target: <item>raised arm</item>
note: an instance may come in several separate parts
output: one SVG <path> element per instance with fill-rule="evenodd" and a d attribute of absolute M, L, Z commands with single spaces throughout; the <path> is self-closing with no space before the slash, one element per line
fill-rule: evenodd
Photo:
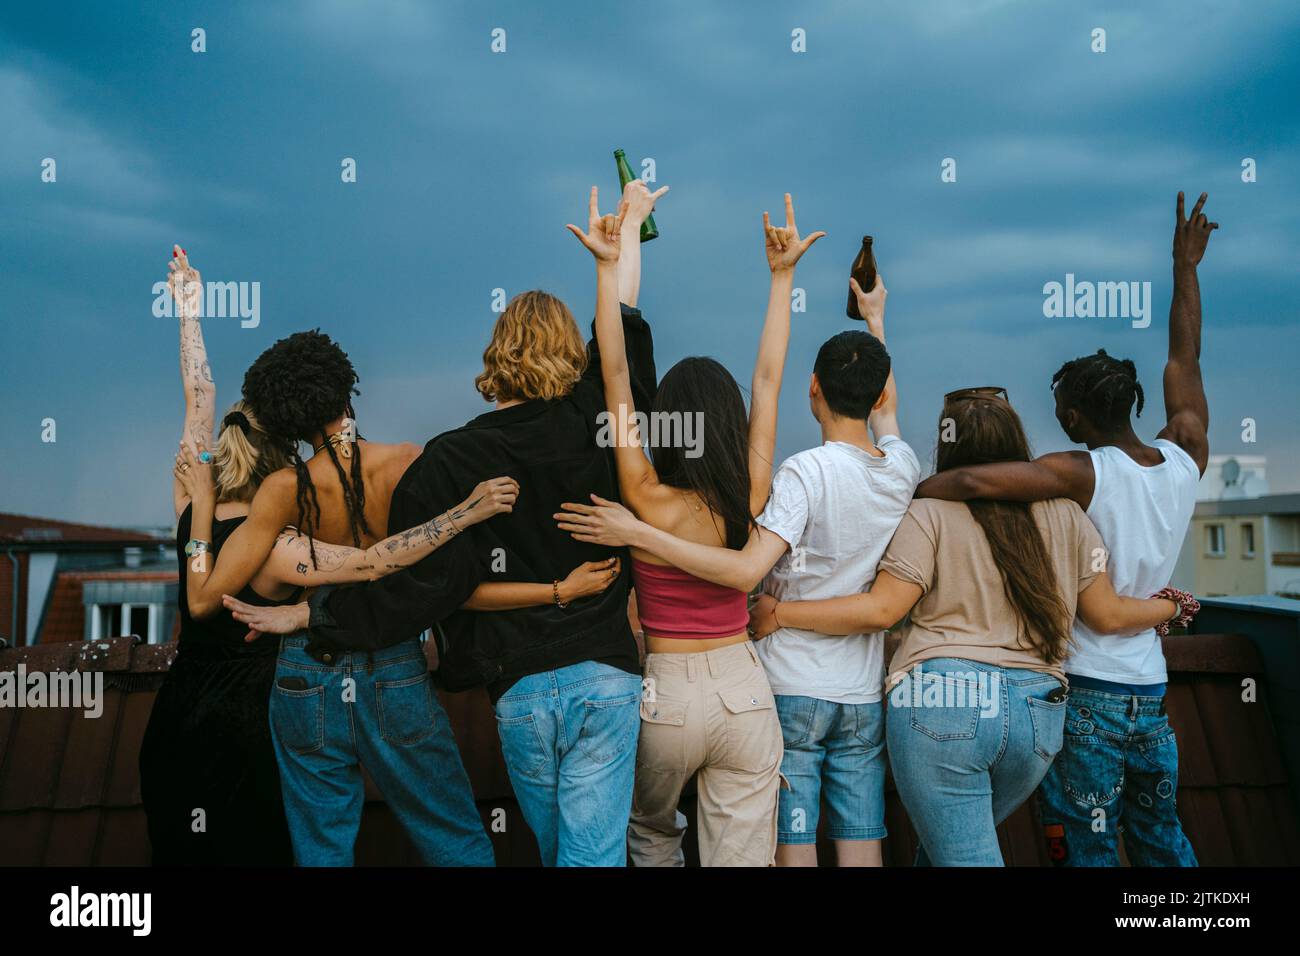
<path fill-rule="evenodd" d="M 627 191 L 635 200 L 635 213 L 632 200 L 624 200 L 617 215 L 601 215 L 598 210 L 598 189 L 593 186 L 590 193 L 588 231 L 584 232 L 571 223 L 567 227 L 594 256 L 597 274 L 596 334 L 601 360 L 600 367 L 621 495 L 635 508 L 644 501 L 645 490 L 658 480 L 653 468 L 641 448 L 639 432 L 634 423 L 635 406 L 623 333 L 623 323 L 619 301 L 619 266 L 624 224 L 630 211 L 637 227 L 649 212 L 657 198 L 667 191 L 668 186 L 650 194 L 642 181 L 628 183 Z M 636 241 L 636 233 L 628 232 L 628 243 Z"/>
<path fill-rule="evenodd" d="M 882 275 L 878 274 L 871 292 L 864 293 L 854 277 L 849 278 L 850 288 L 856 298 L 860 315 L 864 318 L 869 332 L 885 346 L 884 316 L 887 292 Z M 891 367 L 882 395 L 883 402 L 872 409 L 868 421 L 874 439 L 877 443 L 886 436 L 900 436 L 901 432 L 898 423 L 898 393 L 892 360 Z"/>
<path fill-rule="evenodd" d="M 1086 509 L 1091 499 L 1095 482 L 1090 456 L 1085 452 L 1072 451 L 1044 455 L 1031 462 L 1002 462 L 961 467 L 940 472 L 921 482 L 914 497 L 959 501 L 985 499 L 1029 502 L 1063 497 L 1071 499 Z"/>
<path fill-rule="evenodd" d="M 1102 572 L 1078 595 L 1077 614 L 1089 628 L 1100 633 L 1134 635 L 1172 619 L 1182 611 L 1177 602 L 1163 598 L 1142 599 L 1117 595 L 1107 573 Z"/>
<path fill-rule="evenodd" d="M 649 552 L 686 572 L 717 584 L 747 592 L 753 590 L 789 546 L 779 535 L 760 527 L 752 532 L 744 548 L 737 550 L 686 541 L 637 519 L 627 508 L 592 494 L 593 505 L 566 502 L 555 516 L 561 530 L 571 533 L 576 540 L 611 547 L 632 546 Z"/>
<path fill-rule="evenodd" d="M 1169 439 L 1181 447 L 1196 463 L 1200 472 L 1204 474 L 1209 454 L 1208 435 L 1209 413 L 1200 366 L 1202 312 L 1197 267 L 1205 252 L 1211 232 L 1219 227 L 1201 212 L 1208 194 L 1202 193 L 1193 208 L 1190 218 L 1184 218 L 1184 193 L 1178 192 L 1176 222 L 1173 245 L 1173 288 L 1169 324 L 1169 351 L 1163 379 L 1167 424 L 1158 437 Z"/>
<path fill-rule="evenodd" d="M 922 595 L 922 587 L 899 579 L 882 570 L 868 592 L 836 598 L 811 601 L 779 602 L 769 595 L 762 595 L 751 614 L 751 630 L 756 638 L 762 638 L 783 626 L 830 635 L 842 635 L 877 631 L 890 627 L 904 617 Z"/>
<path fill-rule="evenodd" d="M 178 245 L 173 246 L 173 257 L 169 263 L 168 285 L 178 320 L 180 345 L 180 365 L 185 411 L 181 443 L 197 454 L 200 443 L 206 445 L 211 443 L 214 431 L 216 391 L 206 353 L 200 321 L 202 297 L 201 273 L 189 265 L 185 251 Z M 179 516 L 190 501 L 180 482 L 175 480 L 173 488 L 175 514 Z"/>
<path fill-rule="evenodd" d="M 770 491 L 776 440 L 779 399 L 790 333 L 791 299 L 797 262 L 811 245 L 827 233 L 821 230 L 801 239 L 796 225 L 791 193 L 784 195 L 786 222 L 784 227 L 772 227 L 768 211 L 763 213 L 765 252 L 771 274 L 769 298 L 752 379 L 749 431 L 750 509 L 756 517 L 763 509 Z"/>

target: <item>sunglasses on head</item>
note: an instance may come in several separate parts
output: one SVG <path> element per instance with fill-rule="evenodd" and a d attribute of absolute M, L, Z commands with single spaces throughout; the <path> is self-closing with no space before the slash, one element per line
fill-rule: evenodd
<path fill-rule="evenodd" d="M 994 386 L 983 386 L 959 389 L 945 394 L 944 399 L 945 405 L 967 400 L 985 398 L 995 398 L 1000 399 L 1009 404 L 1009 394 L 1005 388 Z"/>

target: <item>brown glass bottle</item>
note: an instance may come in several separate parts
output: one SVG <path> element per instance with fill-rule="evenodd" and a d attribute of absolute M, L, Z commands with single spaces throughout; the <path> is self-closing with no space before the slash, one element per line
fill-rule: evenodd
<path fill-rule="evenodd" d="M 868 235 L 863 237 L 862 246 L 851 267 L 851 277 L 857 281 L 863 292 L 870 292 L 876 283 L 877 271 L 877 266 L 873 250 L 873 237 Z M 846 312 L 848 318 L 859 320 L 863 319 L 859 311 L 855 294 L 851 288 L 848 294 L 848 300 Z"/>

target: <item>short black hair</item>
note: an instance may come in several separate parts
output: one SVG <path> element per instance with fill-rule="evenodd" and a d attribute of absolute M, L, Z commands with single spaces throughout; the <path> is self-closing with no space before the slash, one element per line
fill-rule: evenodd
<path fill-rule="evenodd" d="M 836 416 L 866 421 L 884 389 L 890 373 L 891 359 L 883 344 L 867 331 L 848 330 L 831 337 L 819 349 L 814 368 L 826 404 Z"/>
<path fill-rule="evenodd" d="M 1062 396 L 1065 407 L 1077 411 L 1099 431 L 1109 434 L 1121 429 L 1128 423 L 1130 413 L 1136 402 L 1136 415 L 1140 417 L 1144 404 L 1144 396 L 1133 361 L 1109 356 L 1103 348 L 1096 353 L 1067 362 L 1053 375 L 1051 388 Z"/>

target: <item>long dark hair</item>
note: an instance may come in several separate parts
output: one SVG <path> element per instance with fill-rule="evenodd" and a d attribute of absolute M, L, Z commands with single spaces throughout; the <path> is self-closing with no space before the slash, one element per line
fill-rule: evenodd
<path fill-rule="evenodd" d="M 1071 617 L 1061 596 L 1056 572 L 1029 503 L 985 500 L 973 500 L 965 503 L 984 533 L 1003 582 L 1005 595 L 1018 616 L 1028 641 L 1046 662 L 1054 665 L 1065 658 L 1070 638 Z M 963 398 L 946 404 L 941 414 L 940 437 L 936 451 L 936 470 L 940 472 L 959 467 L 992 462 L 1031 460 L 1029 445 L 1020 418 L 1008 402 L 996 397 Z M 945 434 L 954 434 L 954 441 L 944 441 Z"/>
<path fill-rule="evenodd" d="M 298 528 L 308 537 L 313 567 L 316 561 L 312 539 L 321 519 L 317 493 L 305 460 L 300 456 L 296 442 L 303 441 L 327 452 L 340 480 L 354 546 L 360 547 L 363 535 L 371 534 L 365 518 L 365 493 L 359 443 L 351 442 L 350 469 L 346 471 L 324 426 L 344 415 L 354 417 L 351 400 L 358 377 L 346 353 L 326 335 L 316 330 L 294 334 L 275 343 L 261 355 L 247 371 L 243 386 L 243 396 L 256 411 L 260 424 L 269 433 L 294 442 L 291 460 L 297 479 Z"/>
<path fill-rule="evenodd" d="M 731 374 L 716 360 L 705 357 L 688 357 L 678 362 L 662 377 L 651 408 L 655 416 L 678 415 L 682 421 L 699 413 L 705 426 L 700 438 L 702 454 L 691 458 L 682 441 L 651 447 L 651 459 L 661 483 L 694 492 L 711 511 L 715 522 L 721 518 L 727 548 L 743 549 L 755 524 L 750 506 L 749 423 L 741 391 Z"/>

